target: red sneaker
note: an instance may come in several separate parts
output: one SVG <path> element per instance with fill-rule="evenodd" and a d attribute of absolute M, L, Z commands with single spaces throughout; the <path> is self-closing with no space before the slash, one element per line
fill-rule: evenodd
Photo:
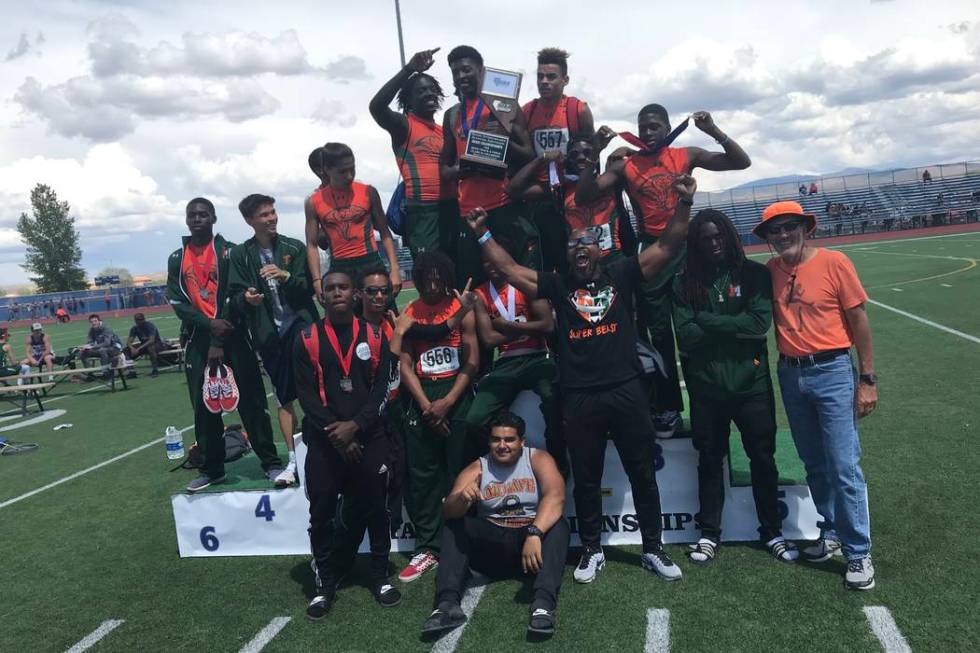
<path fill-rule="evenodd" d="M 239 391 L 232 369 L 226 365 L 219 366 L 220 373 L 219 377 L 220 391 L 220 396 L 219 401 L 221 410 L 225 412 L 231 412 L 235 410 L 239 403 L 240 396 Z"/>
<path fill-rule="evenodd" d="M 204 381 L 202 387 L 202 393 L 205 406 L 209 412 L 216 414 L 220 414 L 222 410 L 220 401 L 221 397 L 221 380 L 217 373 L 217 370 L 209 367 L 205 369 Z"/>
<path fill-rule="evenodd" d="M 438 567 L 438 558 L 432 553 L 427 551 L 414 555 L 410 562 L 399 574 L 399 579 L 403 582 L 411 582 L 417 579 L 428 570 Z"/>

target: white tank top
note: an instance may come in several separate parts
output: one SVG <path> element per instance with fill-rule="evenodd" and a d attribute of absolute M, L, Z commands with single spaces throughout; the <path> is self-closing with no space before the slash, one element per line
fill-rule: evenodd
<path fill-rule="evenodd" d="M 513 466 L 500 465 L 489 454 L 480 458 L 481 466 L 480 500 L 477 511 L 479 517 L 501 526 L 518 528 L 529 525 L 534 521 L 540 496 L 538 486 L 531 464 L 533 448 L 525 446 L 521 456 Z"/>

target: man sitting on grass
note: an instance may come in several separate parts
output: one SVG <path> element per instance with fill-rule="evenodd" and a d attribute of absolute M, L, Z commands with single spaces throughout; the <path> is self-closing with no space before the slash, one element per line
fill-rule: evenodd
<path fill-rule="evenodd" d="M 533 601 L 531 605 L 528 632 L 540 635 L 551 635 L 554 631 L 554 615 L 569 543 L 569 527 L 564 517 L 565 484 L 553 458 L 544 450 L 525 446 L 525 423 L 521 417 L 504 410 L 489 423 L 489 453 L 468 465 L 459 475 L 443 506 L 444 525 L 440 561 L 436 583 L 435 609 L 423 625 L 422 636 L 434 636 L 462 625 L 467 620 L 459 604 L 470 567 L 493 576 L 513 574 L 519 570 L 535 576 Z"/>
<path fill-rule="evenodd" d="M 136 360 L 145 354 L 151 359 L 151 377 L 158 377 L 158 355 L 160 351 L 166 348 L 157 328 L 153 323 L 148 321 L 143 313 L 135 313 L 134 318 L 134 326 L 130 329 L 126 346 L 126 350 L 132 360 Z M 132 377 L 136 376 L 135 368 L 129 373 Z"/>

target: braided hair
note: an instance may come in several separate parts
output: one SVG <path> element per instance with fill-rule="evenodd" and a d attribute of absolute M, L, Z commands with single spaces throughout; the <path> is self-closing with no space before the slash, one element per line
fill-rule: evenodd
<path fill-rule="evenodd" d="M 722 264 L 729 270 L 732 285 L 740 285 L 743 266 L 746 260 L 739 236 L 733 224 L 726 214 L 714 209 L 702 209 L 691 219 L 687 236 L 686 266 L 682 276 L 682 290 L 684 299 L 696 311 L 707 307 L 708 289 L 712 281 L 710 274 L 715 266 L 703 257 L 699 241 L 702 228 L 706 223 L 714 224 L 723 240 L 723 257 Z"/>
<path fill-rule="evenodd" d="M 433 85 L 440 99 L 440 104 L 445 95 L 442 88 L 437 79 L 432 76 L 425 73 L 414 73 L 403 83 L 397 94 L 397 105 L 401 111 L 406 112 L 410 110 L 411 96 L 415 87 L 421 80 L 426 79 Z"/>

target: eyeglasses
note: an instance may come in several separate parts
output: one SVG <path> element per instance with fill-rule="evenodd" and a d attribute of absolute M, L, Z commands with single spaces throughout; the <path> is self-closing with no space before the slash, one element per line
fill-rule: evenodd
<path fill-rule="evenodd" d="M 584 235 L 574 239 L 569 239 L 566 246 L 570 249 L 580 246 L 588 246 L 597 245 L 599 241 L 595 235 L 590 234 L 588 235 Z"/>
<path fill-rule="evenodd" d="M 778 235 L 784 233 L 790 233 L 802 227 L 803 221 L 793 220 L 782 223 L 768 226 L 766 231 L 767 235 Z"/>
<path fill-rule="evenodd" d="M 379 294 L 384 295 L 388 295 L 390 292 L 390 288 L 386 286 L 368 286 L 363 289 L 363 293 L 366 295 L 371 296 Z"/>

